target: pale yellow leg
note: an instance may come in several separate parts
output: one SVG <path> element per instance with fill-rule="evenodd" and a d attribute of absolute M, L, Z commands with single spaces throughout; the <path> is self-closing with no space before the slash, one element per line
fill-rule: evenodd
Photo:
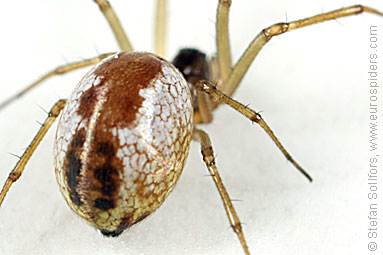
<path fill-rule="evenodd" d="M 100 9 L 107 20 L 109 24 L 112 29 L 120 48 L 123 51 L 133 51 L 133 48 L 124 30 L 121 25 L 121 24 L 115 12 L 108 1 L 106 0 L 93 0 L 99 5 Z"/>
<path fill-rule="evenodd" d="M 235 92 L 240 82 L 254 59 L 266 43 L 274 36 L 296 29 L 333 19 L 349 16 L 365 12 L 372 13 L 378 15 L 383 16 L 383 13 L 371 8 L 365 6 L 359 5 L 348 7 L 302 19 L 287 23 L 279 23 L 262 30 L 254 39 L 234 66 L 234 67 L 229 70 L 228 66 L 231 66 L 229 40 L 227 30 L 227 18 L 230 5 L 224 2 L 231 2 L 229 1 L 220 0 L 220 5 L 224 6 L 223 11 L 218 7 L 217 16 L 217 55 L 220 68 L 221 68 L 220 73 L 223 78 L 221 82 L 223 83 L 219 88 L 225 95 L 230 96 Z M 218 23 L 219 20 L 225 20 L 219 23 Z M 219 30 L 222 35 L 218 34 Z M 220 28 L 220 26 L 224 26 L 224 28 Z"/>
<path fill-rule="evenodd" d="M 228 18 L 231 4 L 231 0 L 219 0 L 219 3 L 217 11 L 216 24 L 216 35 L 217 55 L 219 70 L 221 82 L 225 82 L 229 76 L 231 72 L 232 64 L 231 55 L 230 42 L 228 28 Z"/>
<path fill-rule="evenodd" d="M 311 183 L 312 179 L 311 176 L 297 163 L 287 151 L 276 136 L 268 125 L 263 119 L 260 114 L 256 112 L 242 104 L 227 96 L 216 88 L 211 82 L 205 81 L 200 81 L 196 84 L 196 88 L 207 93 L 219 102 L 224 103 L 230 106 L 245 116 L 252 121 L 260 125 L 270 137 L 285 156 L 287 160 L 291 162 L 297 170 L 299 170 Z"/>
<path fill-rule="evenodd" d="M 167 25 L 167 0 L 157 0 L 156 12 L 155 25 L 155 41 L 154 43 L 155 53 L 164 58 L 166 58 L 166 47 Z"/>
<path fill-rule="evenodd" d="M 194 122 L 197 123 L 209 123 L 211 122 L 213 118 L 212 111 L 212 106 L 210 97 L 206 93 L 197 90 L 196 92 L 198 104 L 198 111 L 195 111 L 194 116 Z"/>
<path fill-rule="evenodd" d="M 203 156 L 203 159 L 212 178 L 217 188 L 222 200 L 225 209 L 230 223 L 233 230 L 237 235 L 245 253 L 246 254 L 250 254 L 245 238 L 240 221 L 234 207 L 232 203 L 229 195 L 223 183 L 216 166 L 214 154 L 210 139 L 207 133 L 203 131 L 198 129 L 194 129 L 193 134 L 193 139 L 201 143 L 201 152 Z"/>
<path fill-rule="evenodd" d="M 64 107 L 67 101 L 63 99 L 55 103 L 55 104 L 51 109 L 48 114 L 48 116 L 40 128 L 38 132 L 28 147 L 20 158 L 16 165 L 9 175 L 4 185 L 0 194 L 0 207 L 6 195 L 12 184 L 18 180 L 22 173 L 31 156 L 51 126 L 58 116 L 61 111 Z"/>
<path fill-rule="evenodd" d="M 60 66 L 49 72 L 44 75 L 36 81 L 31 84 L 20 91 L 16 94 L 12 96 L 4 101 L 0 103 L 0 111 L 10 104 L 11 103 L 18 98 L 22 96 L 26 93 L 40 84 L 47 79 L 53 76 L 67 73 L 74 70 L 85 67 L 97 64 L 98 63 L 102 60 L 116 53 L 106 53 L 108 54 L 103 54 L 96 57 L 91 58 L 67 64 Z"/>

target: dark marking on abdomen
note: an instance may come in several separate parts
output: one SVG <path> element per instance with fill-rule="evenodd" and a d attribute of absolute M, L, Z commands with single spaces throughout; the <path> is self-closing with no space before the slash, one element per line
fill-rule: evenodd
<path fill-rule="evenodd" d="M 97 146 L 97 154 L 109 157 L 113 157 L 115 152 L 115 150 L 113 144 L 109 142 L 100 142 Z"/>
<path fill-rule="evenodd" d="M 68 163 L 66 165 L 67 170 L 66 171 L 67 182 L 70 190 L 71 199 L 76 205 L 80 206 L 83 204 L 81 200 L 80 199 L 79 193 L 77 192 L 78 178 L 79 177 L 82 165 L 81 159 L 79 157 L 79 153 L 75 153 L 79 151 L 80 151 L 81 147 L 82 147 L 85 140 L 84 135 L 81 133 L 76 133 L 76 134 L 73 138 L 69 147 L 70 149 L 68 153 L 66 158 Z"/>
<path fill-rule="evenodd" d="M 97 167 L 94 171 L 94 177 L 100 182 L 101 186 L 100 190 L 102 194 L 106 196 L 111 197 L 113 196 L 117 189 L 116 181 L 113 179 L 118 177 L 118 171 L 112 166 L 108 164 L 104 164 L 103 166 L 99 167 Z"/>
<path fill-rule="evenodd" d="M 94 206 L 99 209 L 106 211 L 115 207 L 115 201 L 116 195 L 118 188 L 119 178 L 119 174 L 118 170 L 112 165 L 112 161 L 115 154 L 115 150 L 113 144 L 109 142 L 98 142 L 95 146 L 95 152 L 99 160 L 105 162 L 100 166 L 94 168 L 93 172 L 93 176 L 98 183 L 99 184 L 94 187 L 101 192 L 100 196 L 94 200 Z M 100 159 L 105 158 L 102 160 Z"/>
<path fill-rule="evenodd" d="M 97 208 L 105 211 L 115 207 L 114 201 L 109 199 L 101 198 L 99 198 L 94 201 L 94 206 Z"/>

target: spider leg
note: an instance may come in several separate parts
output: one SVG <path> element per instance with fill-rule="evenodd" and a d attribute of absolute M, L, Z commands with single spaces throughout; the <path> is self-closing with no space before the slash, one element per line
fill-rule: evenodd
<path fill-rule="evenodd" d="M 112 29 L 120 48 L 123 51 L 133 51 L 133 48 L 123 28 L 122 27 L 120 22 L 114 10 L 110 4 L 108 0 L 94 0 L 98 5 L 103 14 L 107 20 L 109 24 Z"/>
<path fill-rule="evenodd" d="M 154 43 L 155 53 L 162 57 L 166 58 L 166 47 L 167 17 L 167 0 L 157 0 L 156 12 L 155 25 L 155 41 Z"/>
<path fill-rule="evenodd" d="M 194 115 L 194 119 L 195 123 L 209 123 L 211 122 L 213 118 L 212 111 L 212 103 L 213 103 L 208 94 L 205 93 L 199 90 L 196 90 L 196 94 L 198 105 L 198 111 L 195 111 Z"/>
<path fill-rule="evenodd" d="M 203 131 L 198 129 L 194 129 L 193 134 L 193 140 L 198 141 L 201 145 L 201 151 L 203 159 L 212 178 L 217 188 L 220 195 L 230 223 L 233 230 L 237 235 L 245 253 L 246 254 L 250 254 L 245 238 L 240 221 L 226 189 L 219 174 L 216 164 L 213 150 L 211 142 L 207 133 Z"/>
<path fill-rule="evenodd" d="M 65 105 L 67 100 L 62 99 L 56 102 L 49 112 L 48 116 L 40 128 L 38 132 L 28 147 L 20 158 L 16 165 L 9 175 L 1 191 L 0 196 L 0 207 L 5 196 L 13 183 L 17 181 L 21 175 L 25 167 L 33 153 L 49 129 L 58 116 L 61 111 Z"/>
<path fill-rule="evenodd" d="M 228 17 L 230 9 L 231 4 L 231 0 L 219 0 L 217 11 L 216 22 L 216 36 L 217 54 L 219 70 L 220 74 L 220 78 L 222 82 L 226 81 L 229 76 L 231 72 L 232 66 L 231 54 L 228 27 Z"/>
<path fill-rule="evenodd" d="M 219 88 L 225 95 L 230 96 L 235 92 L 240 82 L 250 66 L 254 59 L 267 42 L 274 36 L 296 29 L 315 24 L 333 19 L 354 15 L 365 12 L 383 16 L 383 13 L 371 8 L 361 5 L 357 5 L 343 8 L 329 12 L 298 20 L 287 23 L 278 23 L 262 30 L 254 39 L 234 66 L 235 67 L 231 68 L 230 57 L 230 51 L 229 40 L 227 30 L 227 18 L 230 4 L 221 3 L 226 8 L 221 8 L 226 10 L 223 11 L 218 8 L 217 15 L 217 55 L 223 84 Z M 218 31 L 222 30 L 227 32 L 222 35 L 218 35 Z M 220 2 L 229 2 L 231 1 L 220 0 Z M 225 26 L 225 28 L 219 28 L 219 26 Z"/>
<path fill-rule="evenodd" d="M 268 125 L 263 119 L 260 114 L 249 108 L 237 101 L 226 95 L 222 92 L 216 89 L 216 88 L 211 82 L 205 81 L 200 81 L 196 83 L 196 88 L 207 93 L 219 102 L 224 103 L 230 106 L 245 116 L 252 121 L 260 125 L 263 130 L 267 133 L 287 159 L 289 161 L 293 164 L 295 168 L 299 171 L 311 182 L 312 180 L 311 176 L 297 163 L 287 151 L 284 147 L 271 129 Z"/>
<path fill-rule="evenodd" d="M 57 75 L 64 74 L 77 69 L 97 64 L 98 63 L 102 60 L 116 53 L 107 53 L 92 58 L 86 59 L 76 62 L 66 64 L 58 67 L 51 71 L 47 73 L 37 80 L 14 95 L 10 97 L 4 101 L 0 103 L 0 111 L 2 110 L 11 103 L 28 92 L 29 91 L 34 88 L 41 84 L 42 82 L 51 77 Z"/>

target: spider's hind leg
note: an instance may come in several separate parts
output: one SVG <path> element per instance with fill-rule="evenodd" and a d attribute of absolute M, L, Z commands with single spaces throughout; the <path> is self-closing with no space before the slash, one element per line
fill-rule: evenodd
<path fill-rule="evenodd" d="M 133 51 L 133 48 L 116 14 L 114 10 L 110 4 L 108 0 L 94 0 L 98 5 L 101 11 L 105 17 L 109 24 L 112 29 L 118 43 L 122 51 Z"/>
<path fill-rule="evenodd" d="M 65 105 L 67 100 L 63 99 L 55 103 L 49 112 L 48 116 L 40 128 L 38 132 L 19 160 L 14 168 L 9 175 L 1 191 L 0 196 L 0 207 L 4 199 L 12 184 L 17 181 L 23 172 L 26 165 L 39 144 L 53 123 L 59 115 Z"/>
<path fill-rule="evenodd" d="M 108 22 L 112 30 L 121 50 L 124 51 L 134 51 L 133 47 L 127 35 L 124 30 L 118 17 L 108 0 L 94 0 L 98 5 L 101 11 Z M 154 43 L 155 53 L 165 58 L 166 56 L 166 31 L 167 9 L 167 0 L 157 0 L 156 8 L 155 21 L 155 39 Z"/>
<path fill-rule="evenodd" d="M 31 90 L 36 87 L 49 78 L 54 77 L 52 76 L 60 75 L 85 67 L 97 64 L 98 63 L 104 59 L 115 54 L 116 53 L 106 53 L 92 58 L 86 59 L 76 62 L 69 63 L 58 67 L 51 71 L 46 73 L 40 78 L 14 95 L 8 98 L 4 101 L 0 103 L 0 111 L 7 107 L 10 103 L 14 102 L 17 99 L 24 95 Z"/>
<path fill-rule="evenodd" d="M 155 25 L 155 35 L 154 48 L 154 52 L 160 56 L 164 58 L 166 58 L 166 45 L 167 23 L 167 0 L 157 0 L 156 10 Z"/>

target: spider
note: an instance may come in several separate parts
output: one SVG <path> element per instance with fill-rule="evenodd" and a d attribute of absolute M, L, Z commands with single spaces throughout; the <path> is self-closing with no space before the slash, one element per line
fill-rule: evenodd
<path fill-rule="evenodd" d="M 218 163 L 220 167 L 221 164 L 219 160 L 225 156 L 220 156 L 220 154 L 222 154 L 219 149 L 215 146 L 216 142 L 214 137 L 212 137 L 214 146 L 216 149 L 215 149 L 217 152 L 219 156 L 218 159 Z M 346 21 L 342 21 L 342 23 L 343 23 L 345 27 L 351 26 L 353 25 L 349 25 L 348 22 L 350 22 L 351 19 L 348 19 L 346 23 Z M 286 135 L 283 135 L 279 132 L 276 133 L 280 135 L 278 136 L 282 138 L 282 141 L 286 139 Z M 265 166 L 264 165 L 262 173 L 267 171 L 269 167 Z M 296 153 L 296 149 L 294 150 L 295 149 L 290 149 L 295 155 Z M 276 38 L 275 40 L 282 40 L 281 42 L 283 45 L 283 39 L 278 38 L 278 39 Z M 250 198 L 246 199 L 244 199 L 246 204 L 247 202 L 248 204 L 248 202 Z M 275 127 L 277 128 L 273 128 L 278 131 L 282 129 L 280 128 L 279 128 Z M 263 109 L 266 109 L 266 114 L 269 110 L 265 107 L 263 107 Z M 247 229 L 250 225 L 248 221 L 246 227 Z M 308 32 L 310 29 L 307 28 L 304 32 Z M 28 172 L 32 172 L 32 171 L 30 168 L 29 170 L 25 172 L 27 173 Z M 290 147 L 290 144 L 286 141 L 285 143 Z M 296 155 L 296 158 L 303 158 L 300 156 Z M 224 167 L 225 166 L 221 166 L 220 169 L 223 169 Z M 283 36 L 287 37 L 289 35 L 287 34 Z M 241 162 L 241 165 L 243 161 L 246 161 L 244 160 L 239 162 Z M 225 179 L 225 175 L 223 175 L 224 180 Z M 131 36 L 132 38 L 134 34 L 132 34 Z M 230 181 L 226 181 L 227 184 Z M 22 179 L 27 177 L 24 176 Z M 299 31 L 295 32 L 293 33 L 299 33 L 297 32 Z M 236 162 L 233 162 L 233 165 L 235 165 L 234 163 Z M 207 179 L 206 177 L 207 181 L 209 181 L 208 178 Z M 257 217 L 257 221 L 258 219 L 260 217 Z M 46 173 L 47 173 L 47 171 L 43 172 Z M 12 200 L 10 197 L 9 200 Z M 60 79 L 56 79 L 57 81 Z M 250 139 L 249 137 L 246 139 Z M 254 178 L 254 182 L 256 181 Z M 46 189 L 48 190 L 48 186 Z M 1 209 L 7 208 L 5 207 Z M 248 98 L 250 98 L 253 96 L 251 95 L 252 96 Z M 202 168 L 201 166 L 198 167 Z M 231 19 L 234 20 L 234 18 Z M 273 44 L 273 43 L 274 42 L 270 43 Z M 263 54 L 266 55 L 266 53 Z M 249 154 L 252 155 L 252 154 L 253 153 Z M 185 176 L 184 179 L 186 179 Z M 229 190 L 231 190 L 230 187 Z M 173 195 L 175 193 L 174 191 Z M 135 232 L 138 233 L 138 231 Z M 265 50 L 267 49 L 266 47 Z M 189 162 L 191 161 L 190 159 Z M 292 173 L 287 173 L 290 174 Z M 314 12 L 313 14 L 315 14 Z M 365 16 L 367 16 L 366 14 Z M 257 24 L 256 22 L 255 24 Z M 275 70 L 274 72 L 276 72 Z M 292 84 L 291 86 L 293 86 Z M 48 87 L 47 85 L 46 87 Z M 258 91 L 257 93 L 259 93 Z M 221 108 L 223 108 L 222 106 Z M 8 148 L 7 150 L 9 150 Z M 306 163 L 305 165 L 307 165 Z M 238 174 L 237 172 L 236 174 Z M 240 204 L 239 206 L 241 206 Z M 132 235 L 134 235 L 133 233 Z M 24 124 L 24 121 L 23 122 Z M 258 137 L 257 138 L 258 140 Z M 134 229 L 133 230 L 134 232 Z"/>

